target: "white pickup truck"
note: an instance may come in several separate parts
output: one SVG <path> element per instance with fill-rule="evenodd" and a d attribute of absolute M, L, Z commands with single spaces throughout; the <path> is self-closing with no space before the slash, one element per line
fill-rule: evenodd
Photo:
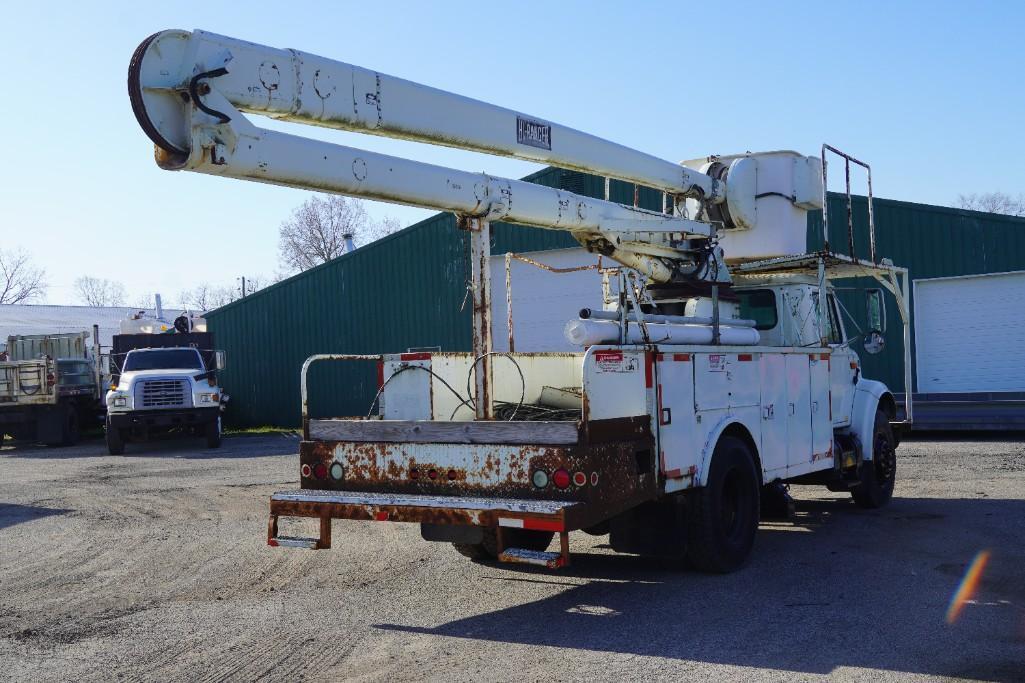
<path fill-rule="evenodd" d="M 106 439 L 110 455 L 124 454 L 126 441 L 144 440 L 154 433 L 185 433 L 205 436 L 209 448 L 218 448 L 221 442 L 221 412 L 226 400 L 217 382 L 216 371 L 224 367 L 223 352 L 214 352 L 214 367 L 208 367 L 199 351 L 191 347 L 137 349 L 129 351 L 124 360 L 119 377 L 106 394 Z"/>

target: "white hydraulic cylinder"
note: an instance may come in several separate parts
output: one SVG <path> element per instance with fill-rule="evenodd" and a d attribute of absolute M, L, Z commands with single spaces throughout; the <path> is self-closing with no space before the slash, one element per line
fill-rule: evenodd
<path fill-rule="evenodd" d="M 721 201 L 725 191 L 712 178 L 698 171 L 544 119 L 352 65 L 291 49 L 272 48 L 204 31 L 166 30 L 153 35 L 140 46 L 133 61 L 149 60 L 152 68 L 144 68 L 142 96 L 150 110 L 177 107 L 184 87 L 195 74 L 224 68 L 227 72 L 216 77 L 215 88 L 239 110 L 302 123 L 419 141 L 506 156 L 613 177 L 680 195 Z M 166 142 L 183 152 L 187 150 L 186 130 L 160 131 Z"/>
<path fill-rule="evenodd" d="M 705 325 L 686 325 L 659 323 L 646 324 L 647 340 L 638 324 L 631 323 L 628 328 L 626 343 L 637 344 L 649 343 L 675 345 L 695 344 L 700 345 L 711 344 L 713 340 L 713 327 Z M 572 345 L 585 346 L 607 343 L 618 343 L 620 339 L 620 323 L 604 320 L 587 319 L 569 321 L 564 330 L 565 337 Z M 760 332 L 750 327 L 719 326 L 720 343 L 726 345 L 757 345 L 760 340 Z"/>

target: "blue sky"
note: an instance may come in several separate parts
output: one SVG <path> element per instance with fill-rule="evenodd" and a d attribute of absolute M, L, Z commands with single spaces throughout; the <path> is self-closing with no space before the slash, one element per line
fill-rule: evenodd
<path fill-rule="evenodd" d="M 25 249 L 49 272 L 49 303 L 76 303 L 71 282 L 82 274 L 122 280 L 132 302 L 157 290 L 168 300 L 201 281 L 228 286 L 239 275 L 270 275 L 277 269 L 277 227 L 308 192 L 191 174 L 161 172 L 152 161 L 151 146 L 132 115 L 125 88 L 127 63 L 137 43 L 156 30 L 201 28 L 273 46 L 298 48 L 534 114 L 673 160 L 740 151 L 791 148 L 815 155 L 824 140 L 872 163 L 877 196 L 937 204 L 954 204 L 959 193 L 999 190 L 1025 192 L 1025 45 L 1025 2 L 895 2 L 705 2 L 374 2 L 177 2 L 169 3 L 16 3 L 4 7 L 3 161 L 0 168 L 0 247 Z M 539 167 L 531 164 L 430 146 L 289 125 L 302 134 L 440 164 L 519 178 Z M 393 216 L 408 224 L 431 212 L 373 202 L 367 208 L 374 217 Z"/>

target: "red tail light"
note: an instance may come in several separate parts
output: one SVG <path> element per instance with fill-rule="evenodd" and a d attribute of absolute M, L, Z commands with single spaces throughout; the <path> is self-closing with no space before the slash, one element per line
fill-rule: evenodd
<path fill-rule="evenodd" d="M 311 476 L 312 472 L 311 467 L 307 464 L 303 464 L 301 467 L 301 476 L 307 478 Z"/>
<path fill-rule="evenodd" d="M 432 480 L 436 480 L 438 476 L 438 473 L 436 469 L 431 469 L 428 473 L 428 477 Z"/>
<path fill-rule="evenodd" d="M 570 487 L 571 480 L 569 472 L 562 468 L 558 468 L 552 475 L 552 481 L 557 488 L 564 489 Z"/>
<path fill-rule="evenodd" d="M 450 481 L 456 480 L 457 476 L 457 472 L 453 469 L 448 471 L 447 476 Z"/>
<path fill-rule="evenodd" d="M 314 465 L 313 470 L 314 475 L 319 479 L 323 479 L 327 477 L 328 473 L 328 468 L 326 464 L 321 462 Z"/>
<path fill-rule="evenodd" d="M 418 469 L 414 467 L 409 469 L 409 477 L 414 480 L 418 479 L 420 474 Z"/>
<path fill-rule="evenodd" d="M 576 471 L 573 475 L 572 479 L 575 486 L 580 487 L 586 485 L 587 481 L 587 477 L 585 473 L 580 471 Z"/>

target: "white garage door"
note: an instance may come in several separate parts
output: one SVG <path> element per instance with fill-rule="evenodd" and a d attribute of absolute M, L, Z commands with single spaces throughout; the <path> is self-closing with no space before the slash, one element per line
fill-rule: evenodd
<path fill-rule="evenodd" d="M 587 307 L 602 310 L 601 276 L 595 269 L 558 274 L 546 271 L 529 264 L 514 260 L 511 267 L 514 343 L 517 352 L 581 352 L 581 347 L 569 344 L 564 335 L 564 327 L 569 320 L 577 318 L 581 308 Z M 491 256 L 493 347 L 500 351 L 508 351 L 508 339 L 505 256 Z M 597 264 L 597 256 L 579 248 L 571 248 L 522 254 L 529 258 L 555 268 L 570 268 Z M 604 266 L 616 265 L 605 259 Z M 613 292 L 617 290 L 613 277 Z"/>
<path fill-rule="evenodd" d="M 914 320 L 917 364 L 917 390 L 924 393 L 953 392 L 1025 391 L 1025 271 L 1001 274 L 920 280 L 914 282 L 915 314 Z"/>

